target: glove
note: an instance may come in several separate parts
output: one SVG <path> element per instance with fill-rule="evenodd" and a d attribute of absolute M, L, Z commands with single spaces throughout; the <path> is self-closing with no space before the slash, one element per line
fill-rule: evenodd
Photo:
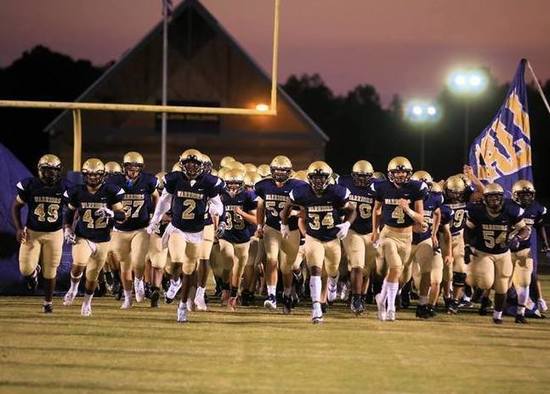
<path fill-rule="evenodd" d="M 337 238 L 341 240 L 341 239 L 345 238 L 348 233 L 351 223 L 348 221 L 346 221 L 336 226 L 339 230 L 337 234 Z"/>
<path fill-rule="evenodd" d="M 280 229 L 281 234 L 283 238 L 287 239 L 289 237 L 290 231 L 289 226 L 284 224 L 281 224 Z"/>
<path fill-rule="evenodd" d="M 64 231 L 64 239 L 66 243 L 70 245 L 74 245 L 76 242 L 76 236 L 74 232 L 71 228 L 65 228 Z"/>
<path fill-rule="evenodd" d="M 146 229 L 146 232 L 150 235 L 158 231 L 160 226 L 160 224 L 158 223 L 150 222 Z"/>
<path fill-rule="evenodd" d="M 470 245 L 465 245 L 464 252 L 464 260 L 465 264 L 469 264 L 471 261 L 471 256 L 475 256 L 475 255 Z"/>
<path fill-rule="evenodd" d="M 517 250 L 518 249 L 520 244 L 520 240 L 518 236 L 514 236 L 511 240 L 510 238 L 509 245 L 510 249 L 515 250 Z"/>
<path fill-rule="evenodd" d="M 101 207 L 103 208 L 99 208 L 95 213 L 95 216 L 104 219 L 110 219 L 114 217 L 114 211 L 106 207 Z"/>
<path fill-rule="evenodd" d="M 226 223 L 224 222 L 220 222 L 216 230 L 216 234 L 215 234 L 218 239 L 222 237 L 224 235 L 226 228 Z"/>

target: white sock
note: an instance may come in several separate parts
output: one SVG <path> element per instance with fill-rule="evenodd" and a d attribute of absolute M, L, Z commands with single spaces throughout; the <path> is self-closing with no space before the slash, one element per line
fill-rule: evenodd
<path fill-rule="evenodd" d="M 268 295 L 272 295 L 275 296 L 276 292 L 276 285 L 270 286 L 272 285 L 267 285 L 267 289 Z"/>
<path fill-rule="evenodd" d="M 501 311 L 496 311 L 496 309 L 493 313 L 493 317 L 494 319 L 498 319 L 501 320 L 502 318 L 502 316 L 503 312 Z"/>
<path fill-rule="evenodd" d="M 132 290 L 124 290 L 125 301 L 126 300 L 131 301 L 132 297 Z"/>
<path fill-rule="evenodd" d="M 187 307 L 186 302 L 180 301 L 178 307 L 178 308 L 187 309 Z"/>
<path fill-rule="evenodd" d="M 383 281 L 383 284 L 381 290 L 379 294 L 383 304 L 385 304 L 386 299 L 387 295 L 387 282 L 385 278 Z"/>
<path fill-rule="evenodd" d="M 320 302 L 321 296 L 321 277 L 319 276 L 311 276 L 310 279 L 310 292 L 311 298 L 313 303 L 318 302 Z"/>
<path fill-rule="evenodd" d="M 84 296 L 84 303 L 89 304 L 91 304 L 92 299 L 94 294 L 93 293 L 91 294 L 85 293 Z"/>
<path fill-rule="evenodd" d="M 471 297 L 470 297 L 465 294 L 463 295 L 463 299 L 465 302 L 469 302 L 471 301 Z"/>
<path fill-rule="evenodd" d="M 171 280 L 171 285 L 176 286 L 178 286 L 181 280 L 179 277 L 177 280 L 176 280 L 171 279 L 170 282 Z"/>
<path fill-rule="evenodd" d="M 428 302 L 428 296 L 419 296 L 419 304 L 422 305 L 426 305 Z"/>
<path fill-rule="evenodd" d="M 54 303 L 51 301 L 45 301 L 44 300 L 43 305 L 51 305 Z"/>
<path fill-rule="evenodd" d="M 198 286 L 200 287 L 197 287 L 195 295 L 195 298 L 204 298 L 204 295 L 205 289 L 206 288 Z"/>
<path fill-rule="evenodd" d="M 517 291 L 518 302 L 518 306 L 525 306 L 528 298 L 529 298 L 529 287 L 519 287 L 515 290 Z"/>
<path fill-rule="evenodd" d="M 395 311 L 395 301 L 397 294 L 399 286 L 398 282 L 393 283 L 391 282 L 387 282 L 386 288 L 387 298 L 387 310 L 390 311 Z"/>
<path fill-rule="evenodd" d="M 78 287 L 80 282 L 80 278 L 78 278 L 78 281 L 74 282 L 72 278 L 71 279 L 71 280 L 69 292 L 74 293 L 76 293 L 78 291 Z"/>

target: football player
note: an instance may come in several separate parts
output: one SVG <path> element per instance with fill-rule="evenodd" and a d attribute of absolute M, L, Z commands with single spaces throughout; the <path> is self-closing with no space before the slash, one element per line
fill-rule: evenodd
<path fill-rule="evenodd" d="M 253 225 L 256 224 L 256 217 L 257 197 L 253 191 L 244 189 L 244 173 L 238 169 L 227 171 L 224 177 L 225 185 L 225 189 L 220 195 L 224 208 L 224 221 L 225 223 L 223 235 L 219 240 L 220 247 L 220 251 L 223 261 L 223 265 L 231 272 L 230 277 L 230 290 L 228 304 L 230 310 L 235 311 L 237 306 L 237 298 L 243 272 L 249 257 L 249 253 L 250 239 L 254 232 Z"/>
<path fill-rule="evenodd" d="M 513 267 L 512 282 L 518 297 L 518 303 L 515 321 L 518 323 L 526 323 L 525 316 L 525 306 L 529 298 L 529 291 L 533 270 L 533 258 L 531 252 L 531 243 L 529 238 L 521 241 L 516 245 L 511 248 L 511 254 Z M 549 249 L 543 222 L 547 209 L 535 200 L 535 189 L 532 183 L 526 180 L 520 180 L 515 182 L 512 188 L 512 199 L 524 209 L 523 218 L 525 224 L 536 229 L 536 233 L 541 235 L 543 242 L 543 251 Z"/>
<path fill-rule="evenodd" d="M 119 187 L 125 191 L 122 202 L 123 208 L 126 213 L 126 220 L 121 223 L 115 223 L 112 235 L 112 242 L 115 259 L 120 262 L 124 299 L 120 309 L 130 309 L 132 305 L 132 281 L 137 302 L 142 302 L 145 295 L 144 281 L 145 259 L 149 246 L 149 236 L 145 230 L 149 223 L 149 218 L 159 197 L 157 190 L 157 179 L 154 175 L 144 172 L 144 159 L 140 153 L 132 151 L 125 154 L 123 158 L 123 174 L 110 176 L 109 182 Z"/>
<path fill-rule="evenodd" d="M 399 156 L 392 159 L 388 164 L 388 180 L 372 183 L 371 187 L 375 195 L 376 201 L 373 209 L 376 214 L 372 214 L 372 241 L 376 246 L 380 242 L 381 253 L 388 267 L 381 291 L 376 297 L 379 320 L 395 321 L 395 299 L 398 291 L 399 281 L 404 265 L 409 259 L 411 249 L 413 224 L 420 229 L 424 221 L 424 211 L 423 202 L 428 189 L 426 183 L 410 180 L 413 170 L 410 162 L 406 157 Z M 384 226 L 381 232 L 379 229 L 382 219 Z M 381 209 L 381 215 L 377 214 Z"/>
<path fill-rule="evenodd" d="M 110 219 L 121 224 L 126 218 L 122 203 L 124 190 L 113 184 L 104 182 L 104 164 L 98 159 L 92 158 L 85 161 L 82 166 L 82 172 L 84 179 L 84 185 L 77 185 L 65 193 L 68 200 L 68 207 L 64 216 L 64 237 L 67 242 L 73 244 L 72 252 L 73 260 L 71 271 L 71 283 L 70 288 L 64 297 L 64 305 L 71 305 L 77 294 L 79 283 L 85 269 L 86 279 L 84 300 L 81 309 L 81 316 L 88 316 L 92 314 L 91 302 L 97 283 L 99 273 L 105 263 L 110 246 Z M 74 232 L 73 225 L 77 211 L 78 218 Z"/>
<path fill-rule="evenodd" d="M 374 171 L 370 162 L 364 160 L 360 160 L 353 165 L 352 169 L 351 176 L 342 176 L 338 178 L 338 184 L 348 188 L 351 193 L 349 197 L 350 204 L 355 207 L 356 213 L 356 219 L 352 224 L 347 236 L 343 241 L 343 245 L 351 267 L 351 283 L 352 291 L 351 310 L 357 314 L 361 314 L 364 310 L 364 306 L 362 296 L 362 291 L 363 287 L 368 287 L 368 283 L 364 286 L 363 279 L 368 282 L 372 271 L 375 266 L 376 249 L 371 242 L 372 224 L 372 210 L 374 206 L 374 194 L 370 187 Z"/>
<path fill-rule="evenodd" d="M 288 239 L 292 231 L 289 225 L 289 220 L 292 205 L 298 205 L 304 210 L 306 229 L 305 251 L 308 266 L 310 270 L 310 291 L 312 302 L 312 322 L 315 324 L 323 322 L 323 313 L 321 309 L 321 275 L 324 269 L 329 277 L 334 283 L 337 278 L 341 255 L 340 240 L 345 238 L 352 223 L 356 216 L 356 210 L 348 201 L 350 192 L 347 188 L 340 185 L 330 184 L 333 172 L 330 166 L 321 160 L 311 163 L 307 170 L 309 183 L 301 183 L 294 187 L 289 195 L 290 199 L 286 201 L 281 214 L 281 233 L 284 239 Z M 340 212 L 344 212 L 344 221 L 340 217 Z"/>
<path fill-rule="evenodd" d="M 112 239 L 110 241 L 111 247 L 108 253 L 106 262 L 104 268 L 105 278 L 111 292 L 117 300 L 122 299 L 123 291 L 120 275 L 120 265 L 118 260 L 113 256 Z M 105 164 L 105 179 L 107 183 L 112 176 L 122 174 L 122 168 L 118 162 L 110 161 Z"/>
<path fill-rule="evenodd" d="M 510 248 L 517 249 L 521 241 L 529 240 L 530 228 L 523 219 L 523 209 L 513 201 L 504 199 L 504 190 L 499 184 L 491 183 L 485 187 L 483 194 L 483 204 L 469 204 L 467 208 L 468 217 L 466 223 L 465 239 L 466 243 L 465 250 L 465 262 L 469 263 L 471 258 L 471 273 L 472 285 L 485 291 L 494 288 L 495 292 L 493 319 L 494 324 L 502 324 L 502 311 L 513 270 Z M 481 300 L 481 307 L 480 311 L 487 307 L 488 298 L 484 296 Z"/>
<path fill-rule="evenodd" d="M 180 161 L 182 171 L 171 172 L 165 176 L 164 189 L 147 230 L 149 234 L 155 230 L 164 214 L 171 209 L 172 213 L 172 221 L 165 231 L 163 238 L 167 244 L 171 260 L 176 268 L 176 272 L 183 271 L 182 288 L 182 295 L 177 312 L 177 321 L 183 323 L 188 321 L 187 314 L 187 303 L 192 277 L 196 270 L 200 254 L 200 248 L 203 240 L 204 218 L 207 208 L 212 216 L 220 216 L 223 212 L 223 207 L 219 195 L 219 188 L 222 182 L 219 178 L 203 173 L 202 153 L 195 149 L 188 149 L 181 154 Z"/>
<path fill-rule="evenodd" d="M 44 293 L 43 313 L 53 313 L 52 299 L 55 288 L 57 269 L 61 261 L 63 241 L 62 218 L 62 208 L 66 202 L 63 197 L 68 185 L 61 179 L 62 163 L 56 155 L 46 154 L 38 160 L 38 177 L 29 177 L 17 183 L 17 195 L 12 205 L 12 217 L 15 227 L 17 240 L 21 245 L 19 251 L 19 264 L 20 272 L 24 276 L 26 284 L 28 290 L 34 292 L 38 284 L 39 261 L 42 261 L 42 273 L 44 280 Z M 28 208 L 26 223 L 24 227 L 21 220 L 21 211 L 26 204 Z"/>
<path fill-rule="evenodd" d="M 255 188 L 256 193 L 259 197 L 257 212 L 257 232 L 259 237 L 263 239 L 266 256 L 266 264 L 265 275 L 267 290 L 267 297 L 264 302 L 264 307 L 273 310 L 277 309 L 276 296 L 278 266 L 282 273 L 284 290 L 283 301 L 285 313 L 289 313 L 292 302 L 290 297 L 292 289 L 293 277 L 293 267 L 299 247 L 300 235 L 297 216 L 293 216 L 289 224 L 289 237 L 283 238 L 280 230 L 281 220 L 280 214 L 285 204 L 289 199 L 289 194 L 292 189 L 300 185 L 305 185 L 302 181 L 291 178 L 292 164 L 289 158 L 285 156 L 275 156 L 270 165 L 271 176 L 256 183 Z"/>

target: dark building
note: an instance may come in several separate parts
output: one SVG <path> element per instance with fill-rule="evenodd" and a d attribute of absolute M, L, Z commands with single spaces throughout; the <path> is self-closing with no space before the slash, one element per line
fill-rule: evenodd
<path fill-rule="evenodd" d="M 198 0 L 185 0 L 174 12 L 169 23 L 168 80 L 168 105 L 193 105 L 221 107 L 254 108 L 257 103 L 269 103 L 271 83 L 270 78 L 238 44 Z M 278 89 L 278 116 L 231 116 L 180 114 L 168 114 L 167 156 L 169 169 L 183 150 L 192 147 L 207 153 L 216 164 L 224 155 L 232 155 L 242 162 L 262 163 L 269 162 L 274 155 L 285 154 L 293 160 L 296 168 L 303 168 L 312 161 L 322 159 L 328 138 L 285 92 Z M 82 111 L 83 146 L 82 159 L 95 156 L 105 160 L 121 160 L 125 151 L 136 150 L 143 154 L 151 172 L 160 169 L 161 131 L 160 114 L 127 112 Z M 76 100 L 81 102 L 161 104 L 162 66 L 162 24 L 161 22 Z M 66 163 L 72 162 L 73 137 L 72 113 L 66 110 L 45 129 L 50 135 L 50 148 Z"/>

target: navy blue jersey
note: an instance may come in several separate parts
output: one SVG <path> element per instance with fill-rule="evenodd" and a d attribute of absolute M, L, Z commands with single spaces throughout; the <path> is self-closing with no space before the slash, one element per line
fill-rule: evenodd
<path fill-rule="evenodd" d="M 467 205 L 468 222 L 468 226 L 473 234 L 470 240 L 470 244 L 476 249 L 486 253 L 497 254 L 503 253 L 509 250 L 509 245 L 508 238 L 513 226 L 522 220 L 523 214 L 523 209 L 517 204 L 510 200 L 505 200 L 502 210 L 498 216 L 494 217 L 489 215 L 485 206 L 483 203 L 471 203 Z"/>
<path fill-rule="evenodd" d="M 542 224 L 544 220 L 544 216 L 546 215 L 546 208 L 535 200 L 530 206 L 522 208 L 524 209 L 523 218 L 525 223 L 530 226 L 537 226 Z M 531 246 L 531 239 L 527 239 L 520 242 L 518 249 L 514 249 L 511 251 L 517 251 L 532 247 Z"/>
<path fill-rule="evenodd" d="M 63 207 L 66 203 L 66 198 L 64 198 L 64 193 L 68 188 L 68 184 L 65 180 L 61 180 L 52 186 L 48 186 L 37 177 L 30 177 L 24 179 L 17 184 L 17 193 L 19 199 L 28 205 L 28 210 L 26 222 L 26 227 L 34 231 L 47 232 L 57 231 L 62 228 L 63 221 L 62 212 Z"/>
<path fill-rule="evenodd" d="M 289 199 L 289 195 L 290 191 L 297 187 L 306 183 L 300 180 L 294 179 L 289 179 L 280 187 L 277 186 L 275 181 L 271 178 L 266 178 L 256 183 L 255 188 L 256 194 L 264 201 L 265 211 L 265 224 L 274 229 L 280 231 L 280 214 L 285 204 Z M 288 223 L 290 230 L 294 230 L 298 229 L 298 216 L 291 216 Z"/>
<path fill-rule="evenodd" d="M 165 190 L 173 196 L 171 208 L 172 214 L 172 225 L 185 232 L 198 232 L 202 231 L 205 225 L 205 214 L 207 210 L 207 201 L 211 198 L 216 197 L 219 193 L 219 185 L 223 183 L 219 178 L 208 174 L 199 175 L 195 180 L 190 180 L 181 172 L 170 172 L 165 177 Z"/>
<path fill-rule="evenodd" d="M 414 202 L 423 200 L 428 192 L 428 186 L 423 182 L 412 180 L 398 187 L 391 181 L 386 180 L 370 184 L 371 188 L 375 195 L 376 200 L 382 203 L 382 220 L 384 224 L 393 227 L 398 227 L 402 228 L 412 226 L 414 223 L 413 219 L 409 217 L 399 205 L 399 199 L 403 198 L 409 201 L 409 207 L 414 210 Z"/>
<path fill-rule="evenodd" d="M 80 237 L 96 242 L 106 242 L 110 240 L 110 232 L 112 225 L 108 220 L 97 216 L 97 211 L 104 206 L 112 210 L 112 206 L 122 201 L 124 190 L 116 185 L 108 183 L 103 183 L 95 193 L 90 193 L 85 185 L 77 185 L 70 189 L 67 194 L 69 206 L 78 211 L 78 219 L 75 230 L 75 234 Z"/>
<path fill-rule="evenodd" d="M 154 212 L 154 208 L 151 195 L 156 191 L 158 180 L 154 175 L 146 173 L 141 173 L 137 179 L 132 182 L 126 179 L 126 175 L 114 175 L 109 178 L 109 182 L 122 188 L 125 192 L 122 202 L 126 216 L 126 220 L 122 223 L 115 223 L 115 229 L 123 231 L 132 231 L 147 227 L 150 218 Z"/>
<path fill-rule="evenodd" d="M 451 234 L 456 235 L 460 233 L 464 229 L 466 222 L 467 217 L 466 212 L 466 208 L 469 200 L 474 191 L 470 186 L 467 186 L 464 196 L 464 201 L 452 202 L 448 200 L 444 200 L 444 204 L 450 208 L 453 212 L 453 219 L 450 226 Z"/>
<path fill-rule="evenodd" d="M 440 206 L 441 214 L 441 226 L 443 226 L 451 223 L 453 219 L 454 211 L 448 206 L 444 204 Z"/>
<path fill-rule="evenodd" d="M 337 181 L 338 184 L 347 188 L 350 192 L 349 200 L 355 207 L 357 214 L 356 218 L 350 228 L 360 234 L 368 234 L 372 232 L 372 212 L 375 200 L 375 195 L 369 184 L 367 187 L 359 187 L 354 185 L 352 176 L 340 176 Z"/>
<path fill-rule="evenodd" d="M 257 208 L 257 197 L 254 191 L 240 191 L 235 197 L 231 197 L 228 192 L 223 191 L 220 196 L 224 206 L 224 220 L 226 224 L 226 228 L 222 238 L 233 243 L 241 243 L 248 242 L 255 231 L 255 227 L 248 222 L 240 215 L 235 212 L 237 208 L 238 208 L 247 213 Z"/>
<path fill-rule="evenodd" d="M 413 244 L 417 244 L 427 239 L 431 238 L 433 229 L 433 223 L 434 215 L 437 209 L 442 207 L 443 201 L 443 197 L 441 193 L 429 192 L 426 196 L 424 200 L 424 220 L 428 225 L 427 231 L 420 233 L 413 232 Z"/>
<path fill-rule="evenodd" d="M 350 193 L 348 189 L 340 185 L 329 185 L 321 196 L 317 196 L 309 184 L 304 183 L 298 186 L 291 191 L 290 196 L 291 201 L 296 204 L 304 207 L 306 215 L 306 233 L 311 236 L 323 242 L 334 240 L 339 230 L 336 225 L 343 223 L 338 211 L 347 203 Z"/>
<path fill-rule="evenodd" d="M 203 225 L 207 226 L 213 224 L 212 218 L 209 212 L 207 211 L 204 216 L 205 224 Z M 225 184 L 221 178 L 217 177 L 220 181 L 217 187 L 218 189 L 218 194 L 221 194 L 225 187 Z"/>

